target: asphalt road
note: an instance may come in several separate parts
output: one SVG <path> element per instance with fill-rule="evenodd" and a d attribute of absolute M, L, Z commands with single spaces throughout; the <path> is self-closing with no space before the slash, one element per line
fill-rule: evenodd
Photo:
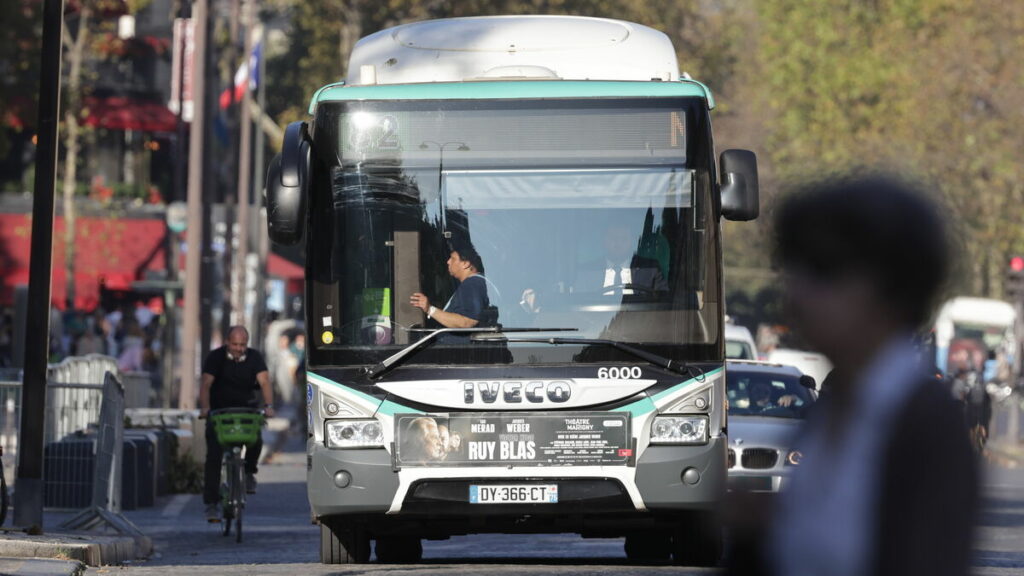
<path fill-rule="evenodd" d="M 161 500 L 159 507 L 128 513 L 128 517 L 153 539 L 156 551 L 153 558 L 116 570 L 126 576 L 165 575 L 202 575 L 385 574 L 392 576 L 459 573 L 466 576 L 504 574 L 597 574 L 604 575 L 669 574 L 679 575 L 716 573 L 710 569 L 691 569 L 672 566 L 636 566 L 627 564 L 621 539 L 583 539 L 573 535 L 487 535 L 456 537 L 446 541 L 424 541 L 424 563 L 414 566 L 390 566 L 375 563 L 361 566 L 325 566 L 318 563 L 319 528 L 310 523 L 304 485 L 304 455 L 292 442 L 287 449 L 261 468 L 259 493 L 249 498 L 242 544 L 221 536 L 218 526 L 205 523 L 199 495 L 180 495 Z M 1019 574 L 1024 570 L 1024 469 L 1006 467 L 989 464 L 975 562 L 975 574 L 988 576 Z M 110 568 L 87 569 L 89 576 L 114 572 Z"/>

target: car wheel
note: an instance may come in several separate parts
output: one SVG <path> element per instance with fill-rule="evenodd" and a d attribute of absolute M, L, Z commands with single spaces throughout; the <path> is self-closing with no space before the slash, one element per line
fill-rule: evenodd
<path fill-rule="evenodd" d="M 421 561 L 423 550 L 420 538 L 405 536 L 385 536 L 377 538 L 375 548 L 376 555 L 379 562 L 390 564 L 402 564 L 415 563 Z"/>
<path fill-rule="evenodd" d="M 362 564 L 369 561 L 370 553 L 370 547 L 368 535 L 365 529 L 359 528 L 349 528 L 335 530 L 325 523 L 320 523 L 321 534 L 320 545 L 320 560 L 322 564 Z"/>

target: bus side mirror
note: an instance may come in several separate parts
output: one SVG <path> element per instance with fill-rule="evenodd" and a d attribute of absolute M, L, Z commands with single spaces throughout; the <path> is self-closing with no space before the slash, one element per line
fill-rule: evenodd
<path fill-rule="evenodd" d="M 721 185 L 720 187 L 722 216 L 728 220 L 737 221 L 748 221 L 756 219 L 759 214 L 759 191 L 756 156 L 753 152 L 745 150 L 732 149 L 721 152 L 720 160 Z"/>
<path fill-rule="evenodd" d="M 284 135 L 282 152 L 272 160 L 267 172 L 266 198 L 268 225 L 268 234 L 273 242 L 284 245 L 293 245 L 299 242 L 303 236 L 306 211 L 309 166 L 310 160 L 310 143 L 305 122 L 295 122 L 288 125 Z"/>
<path fill-rule="evenodd" d="M 799 379 L 799 384 L 805 388 L 812 390 L 817 390 L 817 384 L 815 378 L 811 376 L 807 375 L 801 375 Z"/>

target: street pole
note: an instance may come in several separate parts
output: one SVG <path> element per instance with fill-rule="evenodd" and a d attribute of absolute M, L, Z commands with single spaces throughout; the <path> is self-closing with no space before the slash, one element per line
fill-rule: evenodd
<path fill-rule="evenodd" d="M 206 108 L 203 104 L 205 89 L 208 17 L 207 0 L 195 0 L 192 13 L 194 43 L 192 73 L 193 114 L 190 129 L 189 164 L 187 195 L 187 246 L 184 297 L 184 311 L 178 407 L 186 410 L 195 408 L 197 396 L 196 348 L 199 343 L 200 311 L 200 271 L 204 246 L 203 227 L 203 172 L 206 117 Z"/>
<path fill-rule="evenodd" d="M 16 504 L 14 518 L 15 525 L 41 531 L 43 520 L 43 466 L 47 365 L 49 337 L 53 231 L 57 154 L 57 132 L 59 110 L 64 0 L 45 0 L 44 4 L 36 155 L 28 297 L 27 303 L 21 413 L 21 422 L 31 424 L 20 427 L 19 456 L 15 485 Z"/>
<path fill-rule="evenodd" d="M 222 201 L 220 172 L 213 159 L 220 151 L 215 145 L 212 121 L 206 121 L 201 136 L 209 146 L 209 150 L 204 153 L 201 164 L 196 166 L 202 175 L 203 188 L 201 193 L 202 211 L 201 225 L 202 229 L 199 314 L 200 322 L 199 353 L 204 360 L 210 352 L 214 329 L 214 310 L 213 303 L 216 289 L 215 276 L 218 271 L 218 257 L 213 248 L 214 238 L 214 207 Z M 207 10 L 204 20 L 203 34 L 205 41 L 202 55 L 205 89 L 200 94 L 198 103 L 205 111 L 206 117 L 213 121 L 218 114 L 219 75 L 216 65 L 214 37 L 213 32 L 215 26 Z M 207 6 L 207 0 L 202 0 L 203 5 Z"/>
<path fill-rule="evenodd" d="M 267 234 L 264 222 L 261 197 L 265 184 L 265 145 L 266 137 L 261 126 L 256 132 L 257 137 L 254 162 L 255 174 L 254 183 L 256 203 L 260 208 L 256 210 L 258 216 L 257 245 L 258 263 L 256 269 L 255 291 L 256 295 L 253 310 L 254 341 L 263 344 L 265 337 L 264 324 L 266 316 L 266 284 Z M 259 113 L 262 117 L 266 104 L 266 97 L 265 86 L 266 70 L 265 66 L 267 50 L 264 25 L 261 21 L 259 25 L 259 38 L 262 43 L 261 56 L 258 62 L 259 70 L 258 74 L 257 97 Z"/>
<path fill-rule="evenodd" d="M 248 258 L 251 174 L 251 141 L 252 137 L 251 98 L 248 84 L 252 75 L 250 55 L 253 49 L 252 34 L 252 12 L 254 8 L 251 2 L 246 2 L 242 7 L 242 26 L 244 35 L 243 62 L 247 84 L 243 93 L 240 114 L 240 132 L 237 197 L 237 214 L 238 248 L 233 257 L 235 268 L 235 282 L 232 288 L 234 317 L 233 324 L 249 326 L 246 308 L 246 295 L 248 284 Z"/>
<path fill-rule="evenodd" d="M 225 186 L 222 200 L 224 207 L 224 242 L 221 260 L 223 275 L 221 329 L 222 339 L 226 340 L 228 328 L 235 323 L 235 277 L 236 267 L 234 261 L 236 256 L 234 246 L 237 231 L 236 220 L 237 211 L 236 206 L 240 199 L 235 195 L 228 193 L 228 186 L 233 184 L 237 191 L 237 180 L 232 182 L 228 176 L 225 180 Z M 223 112 L 226 119 L 228 138 L 226 154 L 229 166 L 239 166 L 239 143 L 236 137 L 239 117 L 239 101 L 236 97 L 235 84 L 235 73 L 239 64 L 239 30 L 241 23 L 241 0 L 231 0 L 228 15 L 229 45 L 224 58 L 227 63 L 229 104 Z M 230 176 L 238 176 L 235 172 Z"/>

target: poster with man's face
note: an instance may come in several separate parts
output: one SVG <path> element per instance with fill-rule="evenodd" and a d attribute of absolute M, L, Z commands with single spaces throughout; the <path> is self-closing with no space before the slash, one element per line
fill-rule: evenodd
<path fill-rule="evenodd" d="M 633 456 L 629 415 L 617 413 L 462 413 L 423 415 L 396 415 L 397 461 L 402 466 L 443 465 L 626 465 Z"/>

